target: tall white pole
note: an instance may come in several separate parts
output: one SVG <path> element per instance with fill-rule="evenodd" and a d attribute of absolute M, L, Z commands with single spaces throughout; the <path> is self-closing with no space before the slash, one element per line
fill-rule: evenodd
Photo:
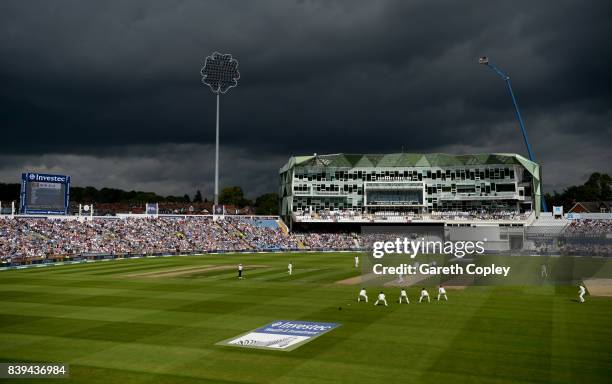
<path fill-rule="evenodd" d="M 220 96 L 217 92 L 216 117 L 216 138 L 215 161 L 215 183 L 214 200 L 214 204 L 217 205 L 219 204 L 219 198 L 218 200 L 219 192 L 218 188 L 219 174 L 219 110 Z"/>
<path fill-rule="evenodd" d="M 205 61 L 204 66 L 200 71 L 202 78 L 202 83 L 208 86 L 212 92 L 216 94 L 216 134 L 215 157 L 215 175 L 214 202 L 215 206 L 219 204 L 219 144 L 220 94 L 226 92 L 231 88 L 236 87 L 240 76 L 238 69 L 238 62 L 229 54 L 222 54 L 218 52 L 213 52 L 213 54 L 207 57 Z"/>

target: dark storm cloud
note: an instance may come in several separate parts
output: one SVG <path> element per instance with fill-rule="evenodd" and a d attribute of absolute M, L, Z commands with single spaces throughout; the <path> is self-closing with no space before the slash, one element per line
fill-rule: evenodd
<path fill-rule="evenodd" d="M 0 157 L 0 176 L 14 180 L 24 168 L 59 169 L 76 176 L 77 185 L 139 186 L 170 193 L 190 192 L 196 186 L 210 193 L 211 147 L 214 140 L 214 97 L 200 82 L 199 71 L 205 56 L 216 50 L 232 53 L 240 62 L 240 85 L 221 98 L 222 143 L 231 167 L 222 174 L 224 184 L 239 183 L 249 190 L 273 190 L 277 168 L 292 154 L 337 152 L 442 151 L 457 152 L 524 151 L 511 104 L 501 79 L 475 61 L 484 53 L 511 75 L 538 160 L 544 164 L 546 184 L 557 188 L 579 181 L 592 170 L 610 171 L 612 134 L 611 52 L 607 42 L 612 6 L 608 1 L 487 2 L 375 1 L 245 1 L 13 2 L 0 3 L 0 118 L 4 145 Z M 210 160 L 191 164 L 199 156 Z M 205 151 L 195 155 L 190 150 Z"/>

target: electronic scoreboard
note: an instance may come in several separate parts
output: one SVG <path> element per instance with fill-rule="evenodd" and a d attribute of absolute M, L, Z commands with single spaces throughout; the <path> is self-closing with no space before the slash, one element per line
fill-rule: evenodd
<path fill-rule="evenodd" d="M 70 177 L 63 175 L 58 175 L 44 174 L 28 172 L 29 173 L 22 173 L 22 178 L 20 202 L 20 212 L 23 214 L 68 214 L 69 199 Z"/>

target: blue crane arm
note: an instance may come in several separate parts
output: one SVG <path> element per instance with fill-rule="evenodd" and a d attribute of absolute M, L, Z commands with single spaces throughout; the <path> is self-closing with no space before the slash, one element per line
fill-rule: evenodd
<path fill-rule="evenodd" d="M 496 66 L 488 62 L 484 63 L 500 77 L 505 81 L 507 89 L 511 97 L 515 111 L 516 116 L 520 126 L 522 136 L 527 149 L 528 155 L 530 160 L 535 162 L 535 157 L 532 150 L 522 118 L 517 101 L 511 86 L 510 77 Z M 546 202 L 542 195 L 542 209 L 544 212 L 548 211 Z"/>
<path fill-rule="evenodd" d="M 504 81 L 508 81 L 510 78 L 510 77 L 497 67 L 494 65 L 490 63 L 486 63 L 486 65 L 502 78 Z"/>
<path fill-rule="evenodd" d="M 512 100 L 515 111 L 516 116 L 519 123 L 522 135 L 527 149 L 528 155 L 530 160 L 535 162 L 535 157 L 532 150 L 522 118 L 517 101 L 511 86 L 510 77 L 501 70 L 494 65 L 489 63 L 485 64 L 494 71 L 497 75 L 503 79 L 506 83 L 507 88 Z"/>

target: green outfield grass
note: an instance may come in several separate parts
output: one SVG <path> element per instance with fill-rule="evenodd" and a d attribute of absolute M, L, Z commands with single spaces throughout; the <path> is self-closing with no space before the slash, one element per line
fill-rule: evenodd
<path fill-rule="evenodd" d="M 427 383 L 576 383 L 608 383 L 612 374 L 612 298 L 587 297 L 586 304 L 578 304 L 576 286 L 535 285 L 520 287 L 474 287 L 448 291 L 449 301 L 415 304 L 418 287 L 408 288 L 411 305 L 396 305 L 399 288 L 384 288 L 391 306 L 383 307 L 356 303 L 359 286 L 338 285 L 334 282 L 360 274 L 353 266 L 353 254 L 344 253 L 308 254 L 217 255 L 127 260 L 0 272 L 0 362 L 61 362 L 71 364 L 71 380 L 46 379 L 42 382 L 107 383 Z M 279 319 L 336 322 L 342 326 L 291 352 L 271 351 L 222 346 L 214 344 Z M 228 265 L 233 269 L 213 269 L 179 275 L 167 272 L 185 267 Z M 245 271 L 246 278 L 238 281 L 234 267 L 238 262 L 261 267 Z M 295 268 L 293 276 L 287 275 L 286 266 L 291 259 Z M 371 300 L 378 289 L 368 288 Z"/>

